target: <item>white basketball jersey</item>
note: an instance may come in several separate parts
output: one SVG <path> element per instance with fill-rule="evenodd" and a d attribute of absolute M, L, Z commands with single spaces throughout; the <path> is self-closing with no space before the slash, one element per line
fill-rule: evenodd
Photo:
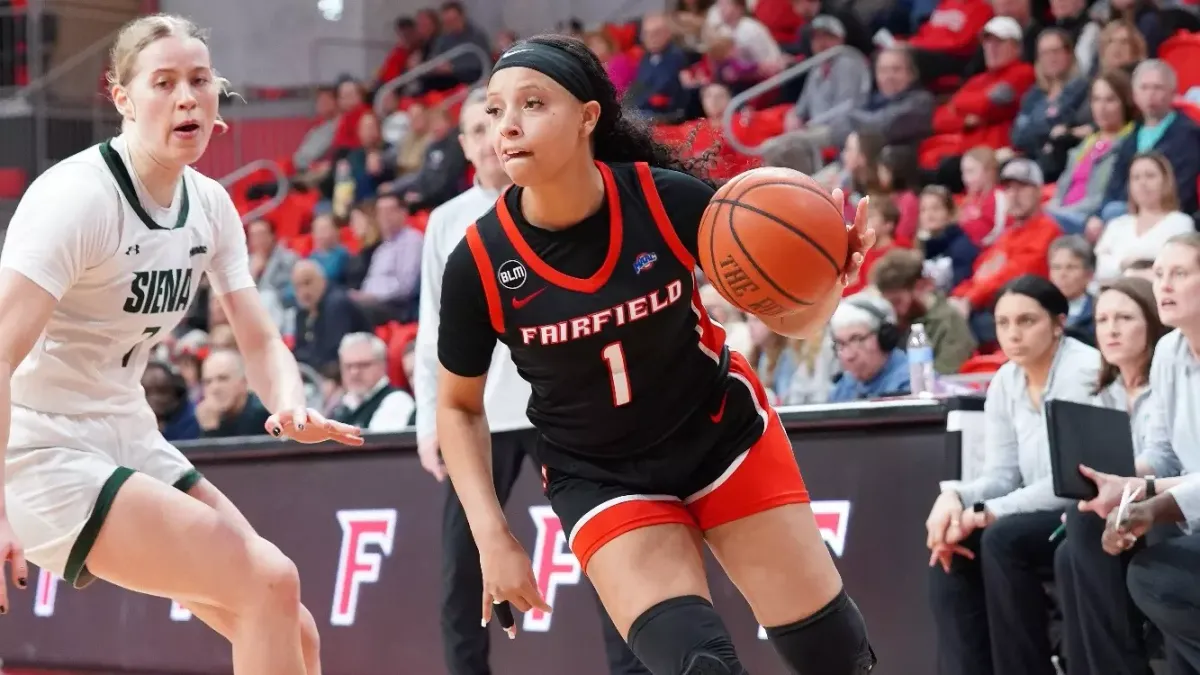
<path fill-rule="evenodd" d="M 23 197 L 12 220 L 0 260 L 0 267 L 13 269 L 33 281 L 60 300 L 47 326 L 12 378 L 12 403 L 47 413 L 66 414 L 129 414 L 147 407 L 140 381 L 151 347 L 169 335 L 184 316 L 206 271 L 215 291 L 222 294 L 251 286 L 243 226 L 227 193 L 217 182 L 187 168 L 169 209 L 154 206 L 132 169 L 122 137 L 69 157 L 40 176 Z"/>

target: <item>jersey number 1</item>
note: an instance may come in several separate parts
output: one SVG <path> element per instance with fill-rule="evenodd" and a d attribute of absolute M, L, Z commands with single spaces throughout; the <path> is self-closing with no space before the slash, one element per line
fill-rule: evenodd
<path fill-rule="evenodd" d="M 629 378 L 627 373 L 625 356 L 620 342 L 614 342 L 604 347 L 601 354 L 608 368 L 614 405 L 618 407 L 628 404 L 631 400 L 631 390 Z"/>
<path fill-rule="evenodd" d="M 132 347 L 122 358 L 122 367 L 127 367 L 135 350 L 154 337 L 161 329 L 160 327 L 149 327 L 143 330 L 144 338 Z"/>

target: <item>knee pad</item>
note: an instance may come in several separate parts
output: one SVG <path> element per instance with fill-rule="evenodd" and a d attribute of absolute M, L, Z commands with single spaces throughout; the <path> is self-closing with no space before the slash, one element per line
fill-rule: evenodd
<path fill-rule="evenodd" d="M 654 675 L 747 675 L 737 658 L 729 634 L 720 617 L 708 600 L 698 596 L 684 596 L 669 599 L 654 605 L 635 620 L 628 633 L 628 642 L 632 651 Z"/>
<path fill-rule="evenodd" d="M 843 590 L 827 605 L 811 616 L 789 625 L 766 628 L 768 637 L 784 661 L 797 673 L 804 675 L 861 675 L 872 671 L 878 661 L 869 642 L 864 620 L 856 605 Z"/>

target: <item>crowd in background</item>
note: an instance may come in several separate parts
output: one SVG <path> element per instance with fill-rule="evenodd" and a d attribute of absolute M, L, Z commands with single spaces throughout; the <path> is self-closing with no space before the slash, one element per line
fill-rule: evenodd
<path fill-rule="evenodd" d="M 726 329 L 730 348 L 746 354 L 777 404 L 837 403 L 909 395 L 907 341 L 914 324 L 924 327 L 938 375 L 991 372 L 986 399 L 986 461 L 978 476 L 944 485 L 927 522 L 940 669 L 947 674 L 1053 674 L 1055 659 L 1071 674 L 1149 673 L 1149 659 L 1162 652 L 1171 673 L 1200 673 L 1200 599 L 1194 574 L 1200 548 L 1200 491 L 1188 474 L 1200 469 L 1200 236 L 1197 231 L 1200 136 L 1200 64 L 1168 57 L 1176 44 L 1196 44 L 1200 9 L 1185 0 L 679 0 L 673 8 L 625 26 L 562 26 L 593 48 L 629 105 L 657 124 L 662 136 L 705 158 L 715 181 L 760 164 L 795 168 L 848 193 L 847 216 L 861 197 L 870 196 L 869 218 L 880 239 L 822 335 L 806 340 L 783 338 L 703 285 L 701 301 Z M 298 236 L 271 213 L 247 226 L 252 270 L 270 312 L 291 345 L 310 385 L 310 405 L 373 432 L 410 427 L 417 413 L 411 386 L 427 214 L 471 186 L 472 168 L 460 144 L 456 94 L 485 75 L 472 57 L 451 58 L 398 89 L 386 83 L 464 44 L 498 54 L 519 38 L 508 30 L 488 36 L 455 1 L 396 20 L 396 45 L 372 79 L 346 77 L 315 93 L 316 121 L 290 160 L 289 195 L 305 195 L 311 205 Z M 168 440 L 260 434 L 268 413 L 252 392 L 221 306 L 205 290 L 142 378 L 146 395 Z M 1044 400 L 1075 400 L 1129 412 L 1137 454 L 1135 477 L 1092 476 L 1101 493 L 1082 510 L 1052 494 Z M 727 109 L 739 94 L 807 59 L 822 59 L 802 77 L 745 101 L 725 127 Z M 1142 488 L 1141 500 L 1118 525 L 1110 518 L 1125 484 Z M 259 199 L 273 187 L 251 184 L 246 198 Z"/>

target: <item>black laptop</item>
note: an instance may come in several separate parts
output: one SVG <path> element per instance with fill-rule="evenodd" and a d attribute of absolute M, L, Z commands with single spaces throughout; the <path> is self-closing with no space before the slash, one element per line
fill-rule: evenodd
<path fill-rule="evenodd" d="M 1124 411 L 1064 400 L 1049 400 L 1045 405 L 1055 495 L 1062 498 L 1089 500 L 1095 498 L 1098 492 L 1094 483 L 1079 472 L 1078 465 L 1084 464 L 1100 472 L 1121 476 L 1133 476 L 1135 471 L 1133 439 L 1129 414 Z"/>

